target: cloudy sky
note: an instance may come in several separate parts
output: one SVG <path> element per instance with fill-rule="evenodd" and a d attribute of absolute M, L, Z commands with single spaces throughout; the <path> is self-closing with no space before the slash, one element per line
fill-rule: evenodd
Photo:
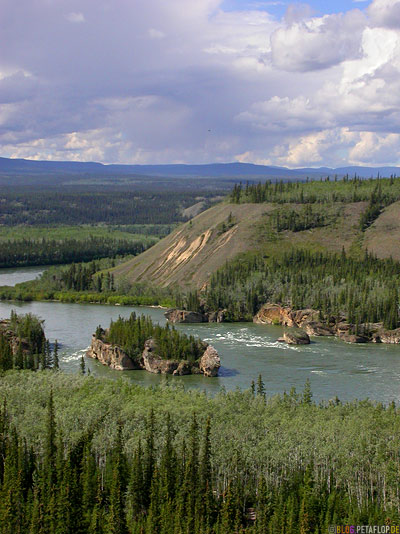
<path fill-rule="evenodd" d="M 295 167 L 320 166 L 400 164 L 400 0 L 311 0 L 305 4 L 281 0 L 0 0 L 0 156 L 39 159 L 97 161 L 108 163 L 197 163 L 239 161 Z"/>

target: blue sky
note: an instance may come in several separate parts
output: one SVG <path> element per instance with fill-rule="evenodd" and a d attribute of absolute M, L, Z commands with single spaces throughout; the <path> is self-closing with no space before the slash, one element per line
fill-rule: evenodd
<path fill-rule="evenodd" d="M 288 6 L 296 3 L 289 0 L 225 0 L 222 5 L 222 9 L 229 11 L 253 9 L 256 5 L 256 9 L 264 10 L 279 18 L 283 17 Z M 370 2 L 368 0 L 356 2 L 352 0 L 312 0 L 305 2 L 300 2 L 310 6 L 315 14 L 323 14 L 344 12 L 356 8 L 354 7 L 362 8 L 366 7 Z"/>
<path fill-rule="evenodd" d="M 99 161 L 106 163 L 197 163 L 239 161 L 292 167 L 358 165 L 400 165 L 400 0 L 372 0 L 368 2 L 308 0 L 301 4 L 286 1 L 236 0 L 120 0 L 2 0 L 0 5 L 0 156 L 6 157 L 56 160 Z"/>

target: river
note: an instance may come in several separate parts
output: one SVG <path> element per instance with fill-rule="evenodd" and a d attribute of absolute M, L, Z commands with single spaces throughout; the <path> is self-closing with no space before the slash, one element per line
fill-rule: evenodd
<path fill-rule="evenodd" d="M 248 388 L 261 372 L 268 395 L 290 390 L 294 386 L 298 391 L 302 390 L 306 380 L 310 379 L 315 401 L 328 400 L 337 396 L 343 401 L 368 398 L 387 403 L 393 400 L 400 401 L 400 346 L 368 344 L 349 345 L 332 338 L 315 338 L 309 346 L 290 346 L 276 342 L 284 330 L 277 326 L 257 325 L 250 323 L 205 324 L 177 325 L 178 330 L 197 335 L 213 345 L 219 352 L 222 365 L 219 378 L 208 378 L 201 376 L 163 377 L 142 371 L 114 371 L 87 357 L 86 364 L 92 373 L 99 376 L 118 377 L 122 374 L 137 384 L 152 385 L 166 379 L 215 394 L 223 385 L 227 390 L 238 388 Z M 165 324 L 163 310 L 158 308 L 73 304 L 53 302 L 0 302 L 0 317 L 9 317 L 12 308 L 19 313 L 33 313 L 45 320 L 45 333 L 52 343 L 56 338 L 60 344 L 60 361 L 62 369 L 68 372 L 78 372 L 81 356 L 86 352 L 92 333 L 99 324 L 107 328 L 111 319 L 116 319 L 120 315 L 126 318 L 133 311 L 150 315 L 154 321 Z M 0 285 L 6 285 L 7 275 L 3 269 L 0 273 Z M 15 278 L 17 274 L 14 269 L 8 275 Z"/>

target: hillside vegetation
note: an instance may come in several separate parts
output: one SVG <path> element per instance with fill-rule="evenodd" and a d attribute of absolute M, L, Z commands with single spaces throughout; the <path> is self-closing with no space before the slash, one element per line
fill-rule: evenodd
<path fill-rule="evenodd" d="M 343 249 L 355 257 L 362 257 L 366 247 L 380 258 L 400 259 L 400 179 L 362 180 L 356 179 L 337 182 L 330 181 L 302 183 L 270 183 L 245 186 L 235 186 L 228 200 L 213 207 L 181 226 L 146 252 L 115 269 L 115 278 L 122 278 L 131 283 L 145 282 L 162 287 L 178 285 L 186 289 L 202 289 L 207 285 L 213 273 L 240 254 L 251 251 L 275 256 L 291 249 L 300 247 L 308 250 L 324 252 L 339 252 Z"/>

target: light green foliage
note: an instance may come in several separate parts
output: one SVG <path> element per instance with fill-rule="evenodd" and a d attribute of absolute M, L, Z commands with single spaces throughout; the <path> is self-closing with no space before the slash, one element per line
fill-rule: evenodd
<path fill-rule="evenodd" d="M 40 531 L 41 521 L 51 533 L 54 523 L 64 526 L 65 531 L 114 532 L 143 532 L 168 534 L 176 532 L 227 534 L 242 532 L 253 534 L 285 532 L 290 534 L 324 532 L 330 523 L 383 524 L 387 518 L 396 523 L 399 519 L 398 470 L 400 459 L 400 420 L 398 408 L 364 401 L 343 404 L 339 402 L 313 404 L 308 384 L 301 398 L 294 391 L 287 395 L 264 399 L 262 395 L 254 397 L 251 391 L 222 392 L 211 399 L 202 393 L 173 386 L 146 388 L 133 385 L 123 378 L 117 381 L 49 372 L 35 373 L 8 371 L 0 381 L 0 398 L 7 397 L 7 406 L 0 410 L 0 447 L 5 463 L 0 462 L 0 519 L 8 526 L 28 515 L 27 525 L 36 525 L 34 531 Z M 26 458 L 27 447 L 33 446 L 34 463 L 24 465 L 22 472 L 17 469 L 19 458 Z M 26 499 L 20 488 L 33 486 L 31 506 L 21 505 Z M 21 532 L 28 532 L 27 526 L 12 525 Z M 257 520 L 246 520 L 252 509 Z M 18 429 L 14 435 L 9 422 Z"/>

